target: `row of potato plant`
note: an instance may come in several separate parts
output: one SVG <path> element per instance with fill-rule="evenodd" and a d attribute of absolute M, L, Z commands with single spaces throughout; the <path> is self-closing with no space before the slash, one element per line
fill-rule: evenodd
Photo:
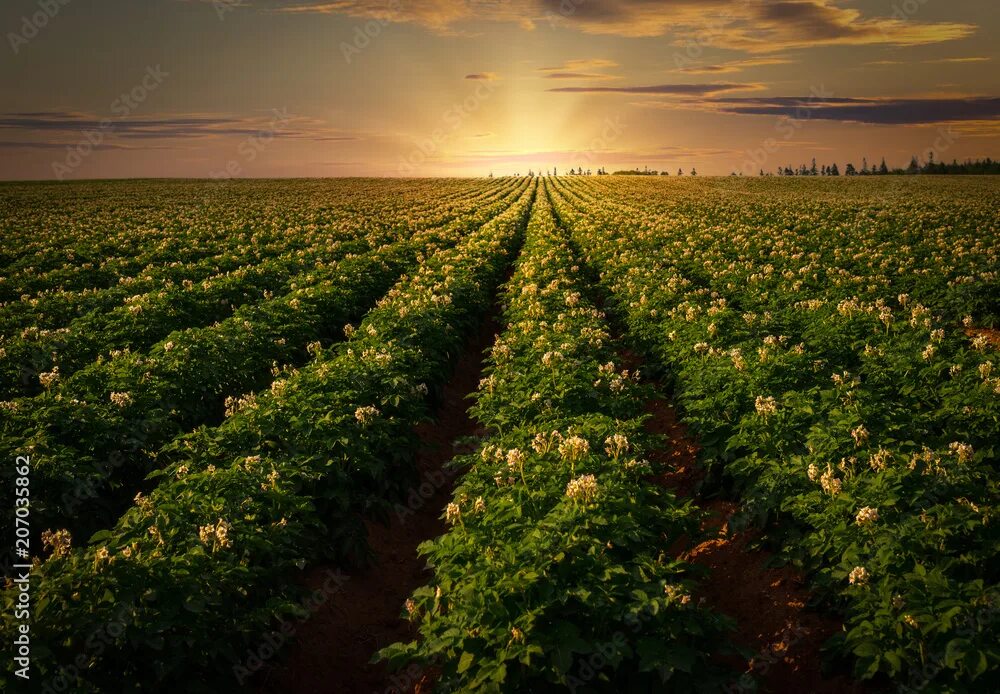
<path fill-rule="evenodd" d="M 304 258 L 314 259 L 322 249 L 322 241 L 330 238 L 325 234 L 316 233 L 308 235 L 285 236 L 255 245 L 248 239 L 233 238 L 228 247 L 207 257 L 189 262 L 174 261 L 149 267 L 140 274 L 132 277 L 122 277 L 117 285 L 102 289 L 85 289 L 70 291 L 53 288 L 0 306 L 0 333 L 10 336 L 25 328 L 36 328 L 40 331 L 59 328 L 92 311 L 107 311 L 116 308 L 131 297 L 174 288 L 178 285 L 190 286 L 215 276 L 235 271 L 246 266 L 265 261 L 282 253 L 296 254 Z"/>
<path fill-rule="evenodd" d="M 622 221 L 631 208 L 596 196 L 584 186 L 563 186 L 557 194 L 559 217 L 571 227 L 589 259 L 602 270 L 602 279 L 635 340 L 667 371 L 683 410 L 704 445 L 703 457 L 711 473 L 741 496 L 746 519 L 768 529 L 788 558 L 807 569 L 819 598 L 845 615 L 845 632 L 833 641 L 835 652 L 853 657 L 859 677 L 889 677 L 901 686 L 938 691 L 978 691 L 1000 668 L 1000 537 L 996 520 L 1000 492 L 997 475 L 1000 434 L 1000 379 L 994 371 L 995 355 L 984 336 L 970 336 L 954 321 L 904 295 L 867 299 L 843 295 L 841 287 L 815 287 L 808 298 L 784 292 L 778 283 L 756 284 L 745 266 L 794 265 L 794 259 L 759 252 L 768 242 L 747 233 L 702 243 L 702 276 L 692 280 L 689 261 L 677 261 L 691 232 Z M 796 234 L 797 245 L 820 247 L 823 228 Z M 955 298 L 941 297 L 945 313 L 955 306 Z"/>
<path fill-rule="evenodd" d="M 239 305 L 251 305 L 296 288 L 314 284 L 337 272 L 336 262 L 343 257 L 366 252 L 398 239 L 399 229 L 381 227 L 365 233 L 365 220 L 357 217 L 352 225 L 356 229 L 354 238 L 345 235 L 343 242 L 332 244 L 322 240 L 322 255 L 309 257 L 296 254 L 274 258 L 205 280 L 198 284 L 186 283 L 159 291 L 132 295 L 116 308 L 106 312 L 92 312 L 74 320 L 64 327 L 52 330 L 23 329 L 19 334 L 0 338 L 0 399 L 36 394 L 44 388 L 40 380 L 53 373 L 66 377 L 112 349 L 143 351 L 174 330 L 200 326 L 228 318 Z M 466 198 L 466 206 L 458 211 L 442 207 L 440 216 L 431 216 L 425 224 L 405 230 L 408 234 L 431 226 L 439 226 L 466 212 L 474 202 L 483 204 L 482 194 Z M 434 208 L 436 203 L 428 202 L 427 207 Z"/>
<path fill-rule="evenodd" d="M 131 297 L 173 288 L 177 285 L 198 283 L 213 275 L 223 274 L 283 253 L 297 252 L 302 258 L 318 258 L 321 253 L 333 253 L 341 243 L 367 235 L 385 236 L 400 230 L 437 224 L 437 216 L 414 220 L 412 212 L 425 209 L 442 210 L 442 203 L 455 202 L 472 193 L 473 186 L 446 185 L 433 196 L 413 197 L 405 186 L 400 190 L 384 190 L 376 200 L 381 203 L 376 221 L 358 211 L 352 203 L 353 196 L 318 194 L 316 204 L 325 203 L 321 209 L 310 214 L 295 213 L 295 204 L 286 218 L 259 219 L 256 207 L 244 204 L 242 214 L 234 219 L 230 209 L 206 206 L 201 212 L 201 223 L 171 230 L 186 253 L 193 249 L 206 256 L 182 262 L 178 257 L 160 262 L 150 262 L 135 275 L 121 275 L 113 286 L 67 290 L 54 283 L 33 296 L 27 293 L 20 299 L 0 304 L 0 333 L 9 335 L 23 328 L 56 329 L 93 310 L 106 311 L 117 307 Z M 110 230 L 102 229 L 96 239 L 77 240 L 72 251 L 73 259 L 83 265 L 77 254 L 86 252 L 86 242 L 99 243 L 99 249 L 106 250 Z M 64 229 L 58 226 L 40 235 L 54 246 L 62 249 Z M 158 211 L 165 203 L 162 190 L 156 187 L 147 196 L 150 207 Z M 95 213 L 88 205 L 76 203 L 76 217 L 86 219 Z M 205 226 L 222 228 L 223 232 L 206 239 L 200 229 Z M 136 237 L 144 239 L 154 234 L 149 229 Z M 350 193 L 363 192 L 350 185 L 344 189 Z M 110 254 L 123 252 L 112 245 Z M 111 233 L 111 242 L 119 237 Z M 13 271 L 8 265 L 5 274 Z M 281 197 L 287 193 L 282 186 Z"/>
<path fill-rule="evenodd" d="M 478 452 L 456 462 L 469 466 L 444 514 L 451 530 L 419 549 L 434 570 L 431 584 L 415 592 L 404 608 L 419 630 L 419 640 L 386 648 L 379 656 L 397 666 L 416 661 L 439 668 L 439 691 L 536 691 L 556 685 L 575 691 L 644 691 L 666 687 L 674 691 L 708 691 L 721 686 L 723 673 L 710 662 L 709 652 L 718 652 L 726 621 L 694 604 L 691 570 L 667 549 L 682 537 L 698 534 L 698 512 L 645 479 L 652 470 L 641 452 L 653 443 L 643 429 L 642 403 L 650 395 L 635 373 L 617 366 L 606 319 L 587 297 L 580 268 L 564 234 L 556 227 L 546 195 L 541 192 L 533 209 L 524 248 L 504 294 L 506 329 L 494 344 L 472 413 L 490 434 Z"/>
<path fill-rule="evenodd" d="M 9 248 L 34 247 L 38 250 L 9 263 L 0 281 L 0 301 L 9 302 L 54 290 L 100 289 L 116 286 L 125 278 L 133 278 L 164 264 L 195 261 L 217 253 L 243 238 L 255 244 L 267 238 L 295 234 L 320 227 L 336 234 L 340 225 L 361 218 L 369 228 L 388 224 L 406 228 L 419 218 L 407 211 L 421 209 L 426 201 L 481 185 L 481 181 L 442 181 L 438 189 L 423 180 L 400 185 L 374 179 L 360 179 L 346 185 L 320 181 L 289 181 L 279 189 L 265 181 L 229 181 L 215 184 L 193 181 L 155 181 L 0 184 L 0 203 L 5 206 L 0 222 L 0 234 Z"/>
<path fill-rule="evenodd" d="M 284 367 L 307 359 L 307 345 L 338 338 L 345 323 L 363 315 L 399 277 L 437 247 L 452 245 L 466 233 L 507 209 L 527 185 L 507 180 L 467 201 L 465 215 L 451 223 L 419 232 L 360 256 L 347 258 L 316 273 L 316 279 L 280 297 L 238 309 L 232 317 L 209 327 L 175 331 L 146 353 L 122 351 L 51 384 L 50 390 L 40 396 L 5 402 L 0 451 L 14 455 L 27 450 L 38 462 L 32 473 L 33 525 L 39 530 L 58 524 L 80 536 L 107 526 L 136 491 L 145 475 L 159 466 L 157 450 L 174 437 L 203 422 L 217 421 L 240 400 L 252 399 L 254 391 L 268 384 Z M 13 485 L 5 485 L 0 496 L 13 499 Z M 7 530 L 12 518 L 7 512 L 2 529 Z"/>
<path fill-rule="evenodd" d="M 105 312 L 94 310 L 72 320 L 63 327 L 52 329 L 26 328 L 0 342 L 0 398 L 5 399 L 36 394 L 44 389 L 39 379 L 40 375 L 54 372 L 65 378 L 113 349 L 144 350 L 174 330 L 209 324 L 227 318 L 241 305 L 255 303 L 275 293 L 284 294 L 290 283 L 312 274 L 345 255 L 370 250 L 362 240 L 341 245 L 324 259 L 296 254 L 280 256 L 205 279 L 197 284 L 186 282 L 162 290 L 129 296 L 117 306 Z"/>
<path fill-rule="evenodd" d="M 533 197 L 533 187 L 521 186 L 518 200 L 452 248 L 438 251 L 392 290 L 352 333 L 348 341 L 327 349 L 316 347 L 312 363 L 275 381 L 270 389 L 241 404 L 219 428 L 194 435 L 189 457 L 173 461 L 149 496 L 142 495 L 112 529 L 97 534 L 87 548 L 75 549 L 68 534 L 55 532 L 48 539 L 53 553 L 35 568 L 32 666 L 41 682 L 63 681 L 74 691 L 115 690 L 123 682 L 155 680 L 162 690 L 219 691 L 235 688 L 234 674 L 244 671 L 247 654 L 281 627 L 279 620 L 302 613 L 296 569 L 325 560 L 347 562 L 365 553 L 364 517 L 386 509 L 416 475 L 410 460 L 414 447 L 414 424 L 428 415 L 427 390 L 442 383 L 471 328 L 479 322 L 518 245 Z M 14 638 L 10 607 L 16 591 L 4 593 L 3 639 Z M 88 636 L 100 633 L 99 649 Z"/>

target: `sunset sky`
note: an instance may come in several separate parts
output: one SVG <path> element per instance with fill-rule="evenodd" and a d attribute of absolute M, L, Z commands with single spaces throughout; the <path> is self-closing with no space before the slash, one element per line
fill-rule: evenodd
<path fill-rule="evenodd" d="M 698 170 L 699 174 L 755 173 L 816 158 L 821 163 L 887 159 L 890 165 L 905 165 L 913 154 L 947 160 L 1000 155 L 1000 2 L 979 0 L 352 0 L 4 0 L 0 12 L 4 41 L 0 63 L 0 177 L 7 179 L 138 177 L 446 176 L 527 173 L 529 169 L 588 167 Z"/>

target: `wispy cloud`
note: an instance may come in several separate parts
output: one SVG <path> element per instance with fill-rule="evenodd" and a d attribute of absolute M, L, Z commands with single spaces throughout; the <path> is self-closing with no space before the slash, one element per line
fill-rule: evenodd
<path fill-rule="evenodd" d="M 968 57 L 954 57 L 921 61 L 926 64 L 959 64 L 983 62 L 987 62 L 991 60 L 991 57 L 973 56 Z"/>
<path fill-rule="evenodd" d="M 499 75 L 494 72 L 478 72 L 476 73 L 472 73 L 465 75 L 465 80 L 471 80 L 494 81 L 499 79 Z"/>
<path fill-rule="evenodd" d="M 651 2 L 647 0 L 620 0 L 616 2 L 588 2 L 574 4 L 575 11 L 564 16 L 562 22 L 587 33 L 642 37 L 696 33 L 701 43 L 759 53 L 822 45 L 918 45 L 962 38 L 971 34 L 976 27 L 969 24 L 946 22 L 922 22 L 912 18 L 904 19 L 863 15 L 860 10 L 838 6 L 833 0 L 781 0 L 766 2 L 739 0 L 673 0 L 669 2 Z M 562 0 L 538 0 L 550 17 L 559 17 Z"/>
<path fill-rule="evenodd" d="M 602 87 L 593 86 L 579 87 L 564 87 L 549 89 L 550 92 L 576 93 L 601 93 L 654 95 L 703 97 L 733 91 L 754 91 L 764 89 L 765 85 L 754 83 L 743 83 L 724 82 L 720 83 L 686 84 L 666 84 L 643 86 Z"/>
<path fill-rule="evenodd" d="M 618 67 L 616 62 L 605 59 L 590 58 L 592 59 L 579 59 L 567 60 L 563 64 L 555 66 L 549 66 L 538 68 L 538 72 L 542 73 L 542 78 L 557 80 L 582 80 L 597 81 L 619 79 L 617 75 L 610 75 L 604 72 L 597 72 L 600 70 Z"/>
<path fill-rule="evenodd" d="M 747 68 L 765 66 L 792 64 L 797 61 L 782 57 L 770 57 L 728 61 L 720 63 L 677 68 L 674 72 L 693 74 L 723 74 L 740 72 Z"/>
<path fill-rule="evenodd" d="M 1000 131 L 1000 97 L 938 98 L 917 99 L 907 98 L 831 98 L 819 100 L 807 97 L 724 97 L 707 100 L 704 105 L 725 113 L 746 115 L 782 116 L 799 119 L 824 120 L 843 122 L 891 125 L 915 125 L 962 121 L 994 121 L 996 132 Z"/>
<path fill-rule="evenodd" d="M 22 141 L 0 140 L 0 149 L 47 150 L 57 150 L 64 151 L 69 143 L 65 142 L 45 141 Z M 95 150 L 118 150 L 127 151 L 150 150 L 167 150 L 174 151 L 178 148 L 172 145 L 128 144 L 102 142 L 90 146 Z"/>
<path fill-rule="evenodd" d="M 547 73 L 584 70 L 594 70 L 608 68 L 614 68 L 620 65 L 616 62 L 611 60 L 599 58 L 588 58 L 586 59 L 576 59 L 568 60 L 557 66 L 549 66 L 538 68 L 539 71 Z"/>
<path fill-rule="evenodd" d="M 598 73 L 572 72 L 551 72 L 544 75 L 545 79 L 566 80 L 602 80 L 621 79 L 617 76 L 609 75 Z"/>
<path fill-rule="evenodd" d="M 322 142 L 341 142 L 361 139 L 359 134 L 335 129 L 316 119 L 283 114 L 281 118 L 282 128 L 274 129 L 275 115 L 237 116 L 206 114 L 194 114 L 105 119 L 83 112 L 54 111 L 50 112 L 19 112 L 0 114 L 0 130 L 20 134 L 26 138 L 16 146 L 42 148 L 50 146 L 61 147 L 71 143 L 87 132 L 98 131 L 106 133 L 101 147 L 127 149 L 130 145 L 108 142 L 109 137 L 120 140 L 190 139 L 215 137 L 252 136 L 266 133 L 268 137 L 312 140 Z M 12 140 L 3 146 L 13 148 Z"/>
<path fill-rule="evenodd" d="M 263 10 L 288 14 L 320 13 L 372 18 L 390 22 L 419 24 L 439 33 L 454 33 L 456 24 L 475 20 L 514 22 L 529 30 L 541 21 L 563 25 L 586 33 L 638 37 L 699 35 L 701 43 L 759 53 L 822 45 L 885 45 L 912 46 L 964 38 L 976 31 L 974 24 L 924 21 L 867 15 L 854 8 L 841 6 L 836 0 L 671 0 L 659 3 L 651 0 L 572 1 L 572 12 L 565 11 L 567 0 L 513 0 L 482 2 L 451 0 L 422 0 L 418 2 L 393 2 L 386 0 L 256 0 Z"/>

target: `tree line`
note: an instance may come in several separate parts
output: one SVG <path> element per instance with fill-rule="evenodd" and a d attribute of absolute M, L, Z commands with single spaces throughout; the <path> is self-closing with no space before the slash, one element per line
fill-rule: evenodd
<path fill-rule="evenodd" d="M 950 163 L 936 162 L 932 152 L 927 161 L 922 163 L 914 155 L 906 168 L 895 167 L 890 168 L 883 157 L 879 165 L 871 164 L 863 157 L 860 170 L 851 162 L 845 165 L 843 175 L 847 176 L 932 174 L 937 175 L 951 174 L 970 175 L 1000 175 L 1000 161 L 995 161 L 990 158 L 972 160 L 968 159 L 960 163 L 955 159 Z M 790 166 L 778 167 L 774 174 L 760 170 L 760 176 L 841 176 L 837 163 L 818 166 L 814 157 L 810 165 L 802 164 L 795 168 Z"/>

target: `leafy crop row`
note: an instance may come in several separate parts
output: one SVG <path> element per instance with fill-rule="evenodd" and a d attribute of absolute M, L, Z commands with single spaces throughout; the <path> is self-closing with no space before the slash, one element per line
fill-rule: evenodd
<path fill-rule="evenodd" d="M 538 691 L 555 684 L 576 691 L 643 691 L 668 685 L 678 691 L 708 690 L 720 682 L 707 654 L 717 650 L 725 622 L 693 604 L 688 566 L 672 557 L 667 548 L 682 536 L 698 533 L 698 514 L 643 478 L 651 468 L 640 456 L 649 439 L 642 429 L 641 404 L 648 392 L 636 382 L 638 374 L 617 367 L 606 320 L 586 297 L 577 262 L 564 234 L 556 227 L 546 196 L 540 192 L 532 213 L 525 245 L 505 294 L 507 330 L 495 342 L 472 412 L 491 433 L 479 452 L 459 461 L 470 466 L 445 514 L 452 527 L 444 536 L 420 548 L 434 570 L 433 584 L 418 590 L 405 605 L 409 616 L 419 626 L 420 640 L 383 649 L 381 656 L 398 665 L 417 660 L 440 668 L 440 691 Z"/>
<path fill-rule="evenodd" d="M 345 256 L 362 253 L 398 239 L 399 227 L 382 225 L 373 229 L 362 216 L 340 226 L 342 235 L 331 243 L 329 233 L 314 235 L 310 253 L 279 254 L 252 265 L 242 266 L 195 284 L 191 281 L 144 293 L 132 292 L 109 311 L 92 311 L 57 329 L 37 329 L 37 325 L 0 339 L 0 398 L 36 394 L 44 387 L 39 381 L 54 372 L 64 378 L 112 349 L 144 350 L 174 330 L 205 325 L 230 316 L 234 308 L 322 280 L 327 267 L 335 269 L 336 261 Z M 447 208 L 436 202 L 427 202 L 425 208 L 441 211 L 408 229 L 408 233 L 443 224 L 466 212 L 469 207 Z M 121 293 L 120 288 L 88 293 L 84 298 Z M 389 209 L 379 213 L 383 222 L 391 217 Z"/>
<path fill-rule="evenodd" d="M 274 382 L 270 390 L 245 403 L 214 432 L 203 432 L 193 439 L 190 458 L 174 461 L 150 496 L 140 495 L 114 528 L 96 535 L 90 547 L 74 550 L 65 534 L 50 538 L 54 554 L 36 569 L 33 667 L 42 682 L 65 681 L 74 692 L 115 687 L 122 682 L 155 680 L 162 689 L 220 691 L 233 686 L 232 671 L 246 658 L 245 648 L 264 640 L 280 619 L 298 611 L 293 571 L 323 559 L 347 561 L 364 552 L 363 517 L 384 508 L 415 473 L 409 464 L 414 423 L 427 415 L 426 390 L 442 382 L 470 327 L 477 323 L 516 248 L 534 193 L 521 185 L 517 202 L 452 248 L 438 251 L 387 295 L 343 344 L 317 351 L 311 364 Z M 12 639 L 11 622 L 4 621 L 4 639 Z M 5 591 L 6 608 L 15 591 Z"/>
<path fill-rule="evenodd" d="M 602 270 L 602 281 L 634 338 L 669 374 L 686 417 L 698 433 L 710 471 L 742 497 L 745 516 L 784 542 L 785 555 L 808 570 L 817 594 L 846 617 L 846 632 L 833 643 L 839 652 L 854 656 L 859 677 L 890 676 L 902 685 L 935 691 L 978 691 L 1000 668 L 1000 544 L 998 466 L 1000 431 L 1000 381 L 985 337 L 968 336 L 951 311 L 981 311 L 980 297 L 958 281 L 942 294 L 939 277 L 917 273 L 900 279 L 913 287 L 913 294 L 936 299 L 940 304 L 924 306 L 906 294 L 880 296 L 876 283 L 864 283 L 864 269 L 906 260 L 873 248 L 845 278 L 850 283 L 816 282 L 807 288 L 797 280 L 836 265 L 844 244 L 828 244 L 828 229 L 816 219 L 775 239 L 744 228 L 734 235 L 705 238 L 692 231 L 643 221 L 626 201 L 598 197 L 586 186 L 561 184 L 556 195 L 558 215 L 571 227 L 587 258 Z M 943 235 L 928 234 L 922 251 L 947 256 Z M 978 239 L 964 241 L 995 257 L 996 249 Z M 948 256 L 960 276 L 967 258 Z M 864 286 L 862 294 L 851 294 L 851 286 Z"/>
<path fill-rule="evenodd" d="M 208 184 L 201 182 L 167 181 L 92 182 L 70 186 L 41 183 L 0 185 L 0 235 L 4 240 L 4 276 L 0 278 L 0 302 L 29 299 L 37 293 L 114 287 L 165 265 L 201 260 L 240 243 L 259 244 L 265 240 L 316 229 L 336 234 L 345 220 L 362 219 L 369 229 L 385 224 L 411 226 L 428 200 L 446 201 L 450 193 L 466 194 L 476 183 L 465 181 L 416 182 L 404 186 L 374 179 L 343 185 L 319 181 L 285 181 L 278 196 L 271 181 L 251 181 Z"/>
<path fill-rule="evenodd" d="M 156 449 L 193 426 L 222 416 L 225 397 L 248 399 L 280 371 L 278 365 L 299 362 L 309 344 L 338 335 L 345 323 L 361 316 L 413 263 L 438 246 L 450 246 L 465 233 L 506 209 L 523 188 L 523 184 L 503 183 L 496 192 L 485 191 L 468 201 L 467 213 L 452 223 L 422 231 L 400 241 L 316 270 L 310 280 L 286 295 L 238 309 L 232 317 L 212 326 L 173 332 L 146 353 L 122 352 L 79 371 L 40 396 L 12 401 L 5 409 L 0 452 L 30 451 L 39 462 L 33 471 L 33 517 L 35 528 L 66 527 L 81 535 L 105 527 L 137 489 L 143 477 L 158 466 Z M 4 485 L 3 499 L 12 499 L 13 485 Z"/>

